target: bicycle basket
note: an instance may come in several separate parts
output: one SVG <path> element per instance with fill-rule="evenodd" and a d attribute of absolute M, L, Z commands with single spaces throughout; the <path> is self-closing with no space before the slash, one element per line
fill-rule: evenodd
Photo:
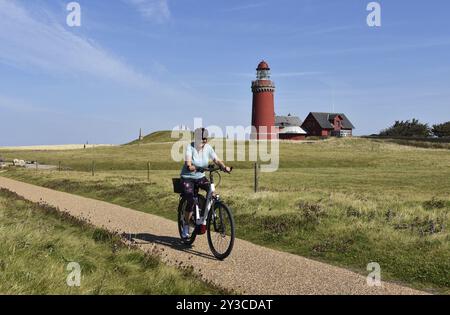
<path fill-rule="evenodd" d="M 183 193 L 183 187 L 182 182 L 180 178 L 172 178 L 173 186 L 174 193 L 179 193 L 179 194 Z"/>

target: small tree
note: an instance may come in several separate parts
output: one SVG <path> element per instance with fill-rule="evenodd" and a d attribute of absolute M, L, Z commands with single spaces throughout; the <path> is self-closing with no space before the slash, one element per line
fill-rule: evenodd
<path fill-rule="evenodd" d="M 446 137 L 450 137 L 450 121 L 441 124 L 433 125 L 432 130 L 433 134 L 437 137 L 442 138 Z"/>
<path fill-rule="evenodd" d="M 421 123 L 416 119 L 412 119 L 411 121 L 407 120 L 408 121 L 395 121 L 394 125 L 380 132 L 380 136 L 397 137 L 429 137 L 432 135 L 430 127 L 426 124 Z"/>

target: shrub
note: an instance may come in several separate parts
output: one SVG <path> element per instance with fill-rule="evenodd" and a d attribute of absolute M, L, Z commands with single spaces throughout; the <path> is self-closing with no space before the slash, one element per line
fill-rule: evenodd
<path fill-rule="evenodd" d="M 386 221 L 388 221 L 388 222 L 392 220 L 396 215 L 396 214 L 392 209 L 388 209 L 385 214 Z"/>
<path fill-rule="evenodd" d="M 394 228 L 398 230 L 404 230 L 409 229 L 414 232 L 416 232 L 421 236 L 431 235 L 443 232 L 445 228 L 444 224 L 444 220 L 442 218 L 438 218 L 434 219 L 429 217 L 424 217 L 422 218 L 417 216 L 410 222 L 402 222 L 395 225 Z"/>
<path fill-rule="evenodd" d="M 305 201 L 300 201 L 298 205 L 299 209 L 302 213 L 302 215 L 306 220 L 308 222 L 320 222 L 320 218 L 324 216 L 325 215 L 325 211 L 324 210 L 320 204 L 312 203 Z"/>
<path fill-rule="evenodd" d="M 439 138 L 450 137 L 450 121 L 445 123 L 434 125 L 433 124 L 432 130 L 433 134 L 437 137 Z"/>
<path fill-rule="evenodd" d="M 426 124 L 421 123 L 416 119 L 412 119 L 412 121 L 406 120 L 408 121 L 395 121 L 394 125 L 380 132 L 380 136 L 397 137 L 421 137 L 426 138 L 431 136 L 432 134 L 430 127 Z"/>
<path fill-rule="evenodd" d="M 348 207 L 346 212 L 348 217 L 360 217 L 362 216 L 362 212 L 360 210 L 350 206 Z"/>
<path fill-rule="evenodd" d="M 439 199 L 438 199 L 435 197 L 431 198 L 433 199 L 424 202 L 423 205 L 424 208 L 429 210 L 436 209 L 441 209 L 446 207 L 446 201 Z"/>

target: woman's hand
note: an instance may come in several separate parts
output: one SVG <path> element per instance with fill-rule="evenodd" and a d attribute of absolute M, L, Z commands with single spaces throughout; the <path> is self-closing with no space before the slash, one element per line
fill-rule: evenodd
<path fill-rule="evenodd" d="M 223 161 L 217 159 L 213 161 L 215 162 L 214 163 L 218 165 L 222 171 L 223 171 L 227 173 L 231 173 L 231 172 L 233 168 L 231 167 L 227 167 L 224 163 Z"/>
<path fill-rule="evenodd" d="M 188 168 L 190 172 L 195 172 L 196 171 L 196 167 L 195 166 L 191 164 Z"/>

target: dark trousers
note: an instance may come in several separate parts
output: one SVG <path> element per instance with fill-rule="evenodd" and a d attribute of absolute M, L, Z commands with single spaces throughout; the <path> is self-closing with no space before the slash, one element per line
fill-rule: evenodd
<path fill-rule="evenodd" d="M 210 188 L 210 183 L 206 177 L 204 177 L 200 179 L 188 179 L 182 178 L 183 194 L 184 198 L 186 198 L 187 202 L 187 206 L 186 211 L 190 212 L 194 211 L 196 203 L 198 205 L 198 193 L 200 188 L 208 192 Z"/>

